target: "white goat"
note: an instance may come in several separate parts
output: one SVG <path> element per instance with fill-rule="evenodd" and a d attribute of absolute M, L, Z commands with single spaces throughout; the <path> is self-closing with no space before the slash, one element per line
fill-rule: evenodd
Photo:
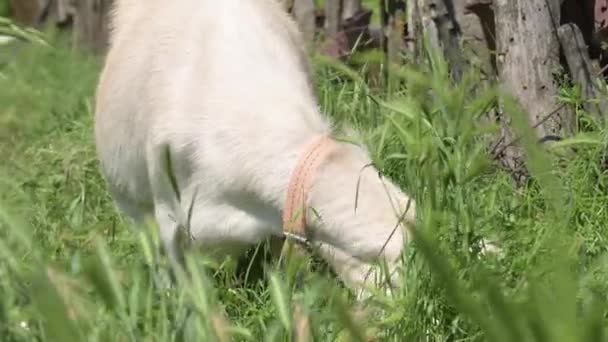
<path fill-rule="evenodd" d="M 372 264 L 381 256 L 393 270 L 407 238 L 407 229 L 397 228 L 400 217 L 409 226 L 414 220 L 414 203 L 390 182 L 382 179 L 370 164 L 368 153 L 358 146 L 333 140 L 317 140 L 331 134 L 330 123 L 320 112 L 311 85 L 307 57 L 296 26 L 275 0 L 118 0 L 113 15 L 111 45 L 97 92 L 95 126 L 97 151 L 108 187 L 119 208 L 139 223 L 148 214 L 154 214 L 165 247 L 174 258 L 179 251 L 175 241 L 179 227 L 184 225 L 192 198 L 193 210 L 189 226 L 197 248 L 224 254 L 241 253 L 246 247 L 273 236 L 283 236 L 281 215 L 289 198 L 289 183 L 304 191 L 294 200 L 306 203 L 305 220 L 307 236 L 346 284 L 356 288 L 364 282 Z M 320 142 L 326 155 L 306 153 L 315 142 Z M 167 173 L 167 149 L 170 153 L 175 182 Z M 314 162 L 305 160 L 310 156 L 319 158 Z"/>

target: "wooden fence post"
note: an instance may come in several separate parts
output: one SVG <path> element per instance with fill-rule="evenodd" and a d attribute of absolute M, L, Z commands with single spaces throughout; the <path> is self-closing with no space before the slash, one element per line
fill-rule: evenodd
<path fill-rule="evenodd" d="M 406 19 L 407 25 L 406 48 L 411 59 L 413 60 L 417 60 L 421 54 L 422 50 L 420 48 L 423 37 L 423 33 L 422 24 L 420 16 L 420 11 L 418 7 L 418 0 L 406 0 Z"/>
<path fill-rule="evenodd" d="M 108 16 L 113 0 L 76 0 L 74 4 L 75 15 L 74 22 L 74 45 L 76 48 L 87 49 L 97 54 L 102 54 L 106 51 L 108 44 Z"/>
<path fill-rule="evenodd" d="M 417 0 L 417 6 L 421 20 L 423 33 L 432 48 L 443 52 L 450 65 L 452 73 L 455 78 L 459 78 L 462 72 L 464 63 L 460 49 L 460 41 L 462 33 L 459 25 L 457 21 L 452 0 Z"/>
<path fill-rule="evenodd" d="M 385 22 L 386 28 L 385 27 L 387 38 L 386 42 L 387 62 L 390 64 L 400 64 L 399 57 L 400 53 L 405 49 L 404 31 L 405 27 L 406 2 L 402 0 L 388 0 L 388 5 Z"/>
<path fill-rule="evenodd" d="M 341 18 L 342 6 L 342 0 L 325 0 L 325 28 L 326 36 L 330 37 L 334 37 L 339 31 L 341 27 Z"/>
<path fill-rule="evenodd" d="M 361 0 L 341 0 L 343 1 L 342 10 L 342 19 L 345 20 L 351 18 L 361 10 L 362 8 Z"/>
<path fill-rule="evenodd" d="M 459 1 L 455 1 L 457 17 L 460 24 L 463 35 L 462 39 L 463 43 L 463 52 L 468 63 L 482 72 L 486 80 L 494 80 L 498 74 L 495 55 L 496 47 L 496 40 L 495 17 L 493 7 L 493 0 L 466 0 L 466 2 Z"/>
<path fill-rule="evenodd" d="M 311 47 L 315 36 L 316 29 L 315 6 L 315 0 L 295 0 L 293 4 L 293 15 L 296 20 L 297 21 L 302 34 L 302 36 L 309 49 Z"/>
<path fill-rule="evenodd" d="M 559 20 L 559 11 L 553 2 L 559 0 L 495 0 L 496 35 L 497 41 L 497 59 L 501 84 L 506 91 L 517 98 L 522 108 L 528 115 L 529 124 L 534 128 L 540 140 L 561 136 L 562 122 L 566 111 L 559 107 L 556 100 L 558 92 L 552 73 L 559 65 L 559 46 L 555 27 Z M 509 169 L 518 183 L 523 182 L 527 176 L 521 150 L 513 146 L 507 146 L 500 149 L 502 155 L 498 156 L 501 160 L 503 165 Z M 514 138 L 509 128 L 509 118 L 504 115 L 500 118 L 503 125 L 503 143 L 512 142 Z"/>
<path fill-rule="evenodd" d="M 583 106 L 587 112 L 593 115 L 598 119 L 603 120 L 608 112 L 608 103 L 605 98 L 605 94 L 603 94 L 596 84 L 597 74 L 599 70 L 594 70 L 589 55 L 581 30 L 574 24 L 567 24 L 561 26 L 558 30 L 559 37 L 563 53 L 564 53 L 573 82 L 581 86 L 584 103 Z"/>
<path fill-rule="evenodd" d="M 51 2 L 50 16 L 51 16 L 53 22 L 58 25 L 63 25 L 69 22 L 73 19 L 74 11 L 74 0 L 50 0 Z"/>
<path fill-rule="evenodd" d="M 15 21 L 22 25 L 29 26 L 38 27 L 41 23 L 42 15 L 47 1 L 41 0 L 11 0 L 11 7 Z"/>
<path fill-rule="evenodd" d="M 40 28 L 45 25 L 56 25 L 60 26 L 69 23 L 73 13 L 72 4 L 73 0 L 11 0 L 12 13 L 15 20 L 22 25 Z"/>
<path fill-rule="evenodd" d="M 389 0 L 386 18 L 386 33 L 387 37 L 386 42 L 386 60 L 385 77 L 389 91 L 391 92 L 397 89 L 398 85 L 397 79 L 393 77 L 393 68 L 397 68 L 403 63 L 399 56 L 405 49 L 404 31 L 405 27 L 406 4 L 405 1 L 397 0 Z"/>

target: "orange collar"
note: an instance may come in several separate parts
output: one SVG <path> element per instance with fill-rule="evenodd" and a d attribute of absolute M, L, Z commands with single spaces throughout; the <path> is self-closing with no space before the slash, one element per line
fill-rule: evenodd
<path fill-rule="evenodd" d="M 306 207 L 309 191 L 312 186 L 315 175 L 321 165 L 335 148 L 337 142 L 328 136 L 320 136 L 313 141 L 307 148 L 299 160 L 293 172 L 288 186 L 282 220 L 284 233 L 288 236 L 294 237 L 298 239 L 306 239 Z"/>

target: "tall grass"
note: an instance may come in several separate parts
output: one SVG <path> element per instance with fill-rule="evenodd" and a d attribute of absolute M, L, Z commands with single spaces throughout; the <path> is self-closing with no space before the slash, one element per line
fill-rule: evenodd
<path fill-rule="evenodd" d="M 52 40 L 51 47 L 30 45 L 0 71 L 6 76 L 0 79 L 0 252 L 0 330 L 1 341 L 306 341 L 310 339 L 328 341 L 606 341 L 607 246 L 607 178 L 600 162 L 605 146 L 596 143 L 576 145 L 577 154 L 562 164 L 555 155 L 538 149 L 517 107 L 492 88 L 480 89 L 476 73 L 467 74 L 458 84 L 451 80 L 445 63 L 430 52 L 424 64 L 395 70 L 399 87 L 389 93 L 369 87 L 359 71 L 319 59 L 315 60 L 316 86 L 322 109 L 338 123 L 357 126 L 382 173 L 398 182 L 418 202 L 418 225 L 403 256 L 402 287 L 392 294 L 378 293 L 364 303 L 357 303 L 326 268 L 310 266 L 295 270 L 293 263 L 236 264 L 230 261 L 220 265 L 212 264 L 193 251 L 186 254 L 186 272 L 173 269 L 158 251 L 159 241 L 155 228 L 136 230 L 116 214 L 97 169 L 92 138 L 92 95 L 100 62 L 69 51 L 60 40 Z M 493 167 L 486 154 L 485 137 L 497 129 L 482 118 L 500 101 L 514 118 L 514 129 L 522 138 L 533 180 L 525 189 L 514 189 L 507 175 Z M 482 238 L 494 241 L 503 250 L 498 254 L 483 253 Z M 168 286 L 171 275 L 175 277 L 176 286 Z"/>

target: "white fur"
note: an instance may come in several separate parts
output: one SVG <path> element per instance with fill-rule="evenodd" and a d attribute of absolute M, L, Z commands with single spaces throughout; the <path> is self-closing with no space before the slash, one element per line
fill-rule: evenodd
<path fill-rule="evenodd" d="M 291 173 L 300 155 L 317 135 L 330 133 L 330 123 L 319 111 L 310 80 L 307 57 L 296 26 L 275 0 L 118 0 L 114 15 L 111 46 L 98 88 L 95 124 L 97 151 L 110 192 L 120 208 L 138 222 L 147 214 L 153 214 L 159 226 L 163 242 L 173 256 L 179 252 L 174 242 L 178 223 L 183 225 L 192 198 L 196 193 L 191 229 L 199 248 L 224 254 L 241 252 L 245 247 L 272 236 L 282 236 L 281 211 Z M 322 254 L 347 284 L 360 285 L 378 255 L 382 254 L 393 269 L 407 237 L 406 230 L 401 227 L 395 231 L 398 216 L 410 205 L 405 221 L 409 225 L 414 221 L 414 203 L 393 184 L 380 178 L 373 167 L 364 168 L 371 161 L 366 151 L 352 144 L 342 143 L 318 172 L 308 203 L 322 218 L 308 212 L 309 230 Z M 167 146 L 170 150 L 182 202 L 178 202 L 166 173 L 163 154 Z M 356 190 L 360 178 L 358 204 L 355 211 Z"/>

